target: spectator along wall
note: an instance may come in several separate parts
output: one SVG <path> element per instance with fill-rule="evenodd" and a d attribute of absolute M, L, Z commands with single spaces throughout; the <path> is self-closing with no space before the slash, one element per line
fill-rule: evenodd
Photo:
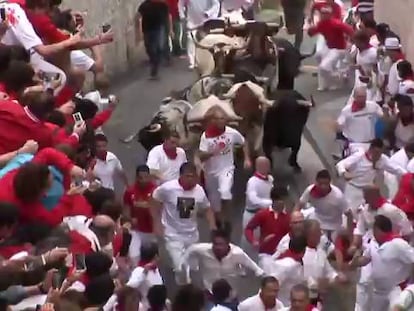
<path fill-rule="evenodd" d="M 410 62 L 414 63 L 414 21 L 413 17 L 414 7 L 414 0 L 375 0 L 375 17 L 378 22 L 385 22 L 389 24 L 393 31 L 397 33 L 401 38 L 404 52 Z"/>
<path fill-rule="evenodd" d="M 85 11 L 87 15 L 85 18 L 87 27 L 86 28 L 88 34 L 98 34 L 101 30 L 101 26 L 106 23 L 111 24 L 115 35 L 115 39 L 113 43 L 102 47 L 107 70 L 110 75 L 126 71 L 132 65 L 141 59 L 143 54 L 142 44 L 138 45 L 135 40 L 135 16 L 138 6 L 144 0 L 85 0 L 81 1 L 77 0 L 63 0 L 64 6 L 71 8 L 75 11 Z"/>

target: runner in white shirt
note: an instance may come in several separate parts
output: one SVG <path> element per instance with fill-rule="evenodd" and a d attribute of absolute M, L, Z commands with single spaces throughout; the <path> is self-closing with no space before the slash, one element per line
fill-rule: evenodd
<path fill-rule="evenodd" d="M 236 309 L 238 304 L 237 298 L 236 300 L 231 286 L 227 280 L 223 279 L 217 279 L 212 285 L 212 304 L 214 307 L 210 310 L 211 306 L 209 306 L 207 302 L 206 310 L 214 311 L 231 311 Z"/>
<path fill-rule="evenodd" d="M 363 193 L 363 188 L 374 184 L 380 178 L 384 171 L 388 172 L 395 175 L 399 178 L 406 173 L 406 170 L 391 162 L 387 156 L 383 154 L 384 145 L 383 141 L 379 139 L 375 139 L 371 143 L 367 152 L 359 151 L 337 163 L 336 167 L 340 176 L 344 177 L 346 181 L 344 192 L 345 197 L 348 201 L 348 205 L 352 211 L 355 219 L 357 216 L 357 208 L 364 202 Z"/>
<path fill-rule="evenodd" d="M 153 191 L 153 197 L 155 201 L 151 206 L 151 212 L 153 217 L 154 227 L 154 231 L 159 237 L 164 237 L 166 244 L 166 248 L 172 260 L 173 268 L 176 273 L 176 280 L 180 285 L 183 281 L 180 276 L 182 261 L 182 257 L 187 249 L 193 244 L 198 242 L 199 238 L 199 233 L 197 225 L 197 214 L 199 209 L 204 210 L 210 229 L 214 230 L 216 227 L 214 213 L 202 187 L 197 184 L 198 178 L 196 168 L 192 163 L 184 163 L 180 169 L 180 176 L 178 180 L 172 180 L 161 185 Z"/>
<path fill-rule="evenodd" d="M 147 299 L 147 295 L 150 288 L 155 285 L 163 285 L 163 279 L 158 268 L 158 246 L 153 242 L 142 244 L 140 250 L 140 260 L 137 267 L 133 270 L 129 279 L 125 286 L 133 288 L 139 292 L 141 299 L 140 303 L 144 306 L 143 307 L 149 308 L 149 304 Z"/>
<path fill-rule="evenodd" d="M 397 65 L 398 77 L 399 75 L 400 80 L 399 89 L 398 93 L 404 95 L 409 95 L 412 99 L 414 95 L 414 74 L 411 63 L 410 62 L 406 60 L 401 60 Z"/>
<path fill-rule="evenodd" d="M 227 114 L 220 108 L 215 109 L 211 109 L 206 117 L 208 121 L 208 125 L 206 131 L 202 134 L 199 147 L 199 155 L 200 159 L 203 163 L 203 168 L 205 179 L 206 190 L 212 205 L 216 212 L 221 212 L 224 218 L 230 220 L 230 205 L 232 198 L 232 190 L 235 166 L 233 152 L 236 145 L 243 145 L 244 157 L 244 164 L 245 168 L 251 168 L 250 156 L 248 151 L 248 147 L 243 136 L 236 130 L 226 125 L 227 123 Z"/>
<path fill-rule="evenodd" d="M 298 207 L 300 209 L 304 208 L 308 203 L 314 207 L 314 217 L 319 221 L 321 228 L 326 236 L 333 242 L 336 238 L 337 234 L 341 228 L 343 223 L 343 218 L 346 214 L 347 220 L 347 226 L 352 227 L 353 218 L 347 202 L 342 191 L 337 187 L 331 184 L 331 176 L 327 170 L 322 170 L 317 173 L 315 183 L 307 187 L 299 200 Z"/>
<path fill-rule="evenodd" d="M 307 246 L 305 254 L 303 258 L 304 276 L 310 291 L 310 297 L 313 304 L 316 305 L 320 304 L 320 290 L 323 289 L 322 282 L 327 281 L 329 286 L 337 282 L 344 282 L 348 279 L 341 273 L 337 273 L 328 261 L 327 252 L 321 242 L 322 233 L 318 220 L 305 220 L 305 234 L 307 238 Z"/>
<path fill-rule="evenodd" d="M 238 307 L 238 311 L 277 311 L 281 310 L 284 306 L 282 302 L 278 300 L 279 284 L 278 280 L 274 277 L 268 276 L 262 279 L 260 291 L 258 294 L 248 298 L 241 302 Z"/>
<path fill-rule="evenodd" d="M 377 242 L 373 239 L 372 230 L 376 215 L 383 215 L 389 218 L 391 221 L 395 232 L 397 232 L 402 235 L 407 236 L 412 233 L 412 226 L 405 213 L 382 197 L 378 188 L 374 186 L 364 188 L 364 196 L 366 203 L 359 208 L 357 212 L 357 223 L 354 232 L 353 242 L 349 250 L 350 254 L 354 254 L 356 250 L 362 246 L 363 249 L 374 249 L 378 247 Z M 361 310 L 365 310 L 370 303 L 372 292 L 371 265 L 366 265 L 361 270 L 361 274 L 357 286 L 357 297 L 356 302 L 360 309 Z"/>
<path fill-rule="evenodd" d="M 376 81 L 374 75 L 375 72 L 377 72 L 377 48 L 370 45 L 370 34 L 365 30 L 360 30 L 355 33 L 354 38 L 356 58 L 355 81 L 354 89 L 359 86 L 367 86 L 367 101 L 375 101 L 376 97 Z M 350 100 L 352 102 L 352 95 Z"/>
<path fill-rule="evenodd" d="M 414 284 L 406 287 L 401 293 L 394 301 L 392 304 L 393 308 L 392 311 L 414 311 Z"/>
<path fill-rule="evenodd" d="M 372 101 L 367 101 L 367 91 L 365 86 L 360 85 L 355 87 L 352 96 L 353 100 L 351 104 L 345 106 L 342 110 L 337 120 L 337 130 L 341 132 L 346 139 L 349 146 L 346 151 L 346 154 L 351 154 L 361 150 L 366 151 L 368 148 L 370 143 L 375 137 L 375 127 L 376 121 L 384 116 L 382 108 L 376 103 Z"/>
<path fill-rule="evenodd" d="M 122 180 L 124 187 L 128 187 L 128 180 L 120 161 L 114 153 L 107 151 L 108 144 L 108 140 L 104 134 L 95 134 L 96 150 L 96 157 L 95 162 L 92 169 L 93 175 L 97 177 L 100 181 L 103 187 L 108 188 L 113 190 L 115 187 L 115 177 L 118 176 Z"/>
<path fill-rule="evenodd" d="M 279 258 L 267 265 L 268 271 L 264 271 L 268 274 L 275 277 L 278 281 L 280 287 L 279 298 L 285 306 L 290 306 L 290 291 L 294 285 L 305 282 L 303 262 L 303 258 L 305 254 L 307 245 L 306 237 L 302 235 L 292 237 L 289 243 L 289 249 L 277 257 Z"/>
<path fill-rule="evenodd" d="M 392 221 L 384 215 L 376 215 L 373 227 L 373 235 L 379 246 L 376 250 L 371 248 L 367 249 L 364 253 L 356 262 L 360 267 L 371 263 L 372 273 L 372 278 L 373 290 L 372 301 L 369 307 L 363 311 L 388 311 L 390 307 L 390 298 L 398 296 L 401 292 L 401 288 L 402 284 L 407 282 L 411 275 L 412 267 L 414 263 L 414 248 L 398 235 L 394 234 Z"/>
<path fill-rule="evenodd" d="M 399 149 L 410 143 L 414 143 L 414 113 L 413 109 L 414 107 L 412 98 L 407 95 L 403 95 L 397 94 L 394 98 L 398 112 L 391 121 L 391 131 L 389 139 L 392 148 Z"/>
<path fill-rule="evenodd" d="M 195 45 L 192 36 L 196 36 L 196 28 L 202 25 L 206 21 L 210 19 L 214 19 L 219 16 L 220 6 L 220 0 L 179 0 L 178 3 L 180 18 L 186 22 L 187 32 L 187 51 L 189 62 L 189 68 L 193 69 L 195 65 Z"/>
<path fill-rule="evenodd" d="M 180 168 L 183 163 L 187 162 L 187 158 L 185 152 L 182 148 L 178 147 L 179 141 L 179 136 L 177 132 L 168 133 L 162 145 L 155 146 L 149 153 L 147 159 L 147 165 L 150 169 L 151 175 L 153 175 L 158 181 L 161 184 L 168 181 L 178 179 L 179 177 L 179 172 Z"/>
<path fill-rule="evenodd" d="M 270 196 L 271 191 L 273 187 L 274 180 L 270 173 L 271 169 L 271 165 L 269 159 L 265 157 L 261 156 L 255 160 L 255 168 L 256 170 L 253 176 L 248 179 L 246 190 L 246 203 L 245 210 L 243 216 L 243 228 L 245 228 L 248 222 L 252 219 L 254 215 L 258 210 L 263 208 L 267 208 L 272 205 L 272 200 Z"/>
<path fill-rule="evenodd" d="M 385 39 L 385 47 L 388 59 L 390 59 L 392 64 L 388 72 L 386 72 L 388 81 L 387 86 L 387 91 L 389 95 L 394 96 L 398 93 L 400 80 L 399 79 L 397 67 L 398 63 L 404 59 L 404 55 L 402 54 L 400 41 L 394 37 L 390 37 Z"/>
<path fill-rule="evenodd" d="M 414 156 L 414 143 L 410 143 L 395 153 L 390 157 L 390 161 L 399 166 L 405 169 L 409 172 L 413 172 L 414 166 L 414 161 L 411 160 Z M 384 176 L 388 191 L 388 198 L 393 199 L 398 191 L 399 183 L 398 178 L 394 175 L 385 172 Z"/>
<path fill-rule="evenodd" d="M 281 311 L 318 311 L 318 309 L 310 304 L 309 289 L 305 285 L 301 284 L 296 284 L 292 289 L 290 295 L 291 306 L 289 307 L 282 308 Z"/>
<path fill-rule="evenodd" d="M 190 263 L 196 261 L 200 270 L 203 282 L 204 288 L 211 293 L 213 282 L 219 279 L 225 279 L 237 293 L 242 283 L 240 279 L 241 271 L 240 267 L 253 271 L 256 276 L 262 276 L 265 272 L 239 247 L 230 243 L 230 234 L 223 229 L 212 232 L 212 243 L 200 243 L 190 246 L 181 258 L 182 266 L 186 267 Z"/>

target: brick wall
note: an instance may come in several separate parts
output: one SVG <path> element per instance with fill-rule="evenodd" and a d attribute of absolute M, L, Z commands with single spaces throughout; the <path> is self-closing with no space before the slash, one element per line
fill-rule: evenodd
<path fill-rule="evenodd" d="M 414 20 L 413 16 L 414 12 L 414 0 L 375 0 L 375 17 L 378 22 L 385 22 L 389 24 L 393 31 L 397 33 L 401 38 L 404 51 L 410 61 L 414 64 Z"/>

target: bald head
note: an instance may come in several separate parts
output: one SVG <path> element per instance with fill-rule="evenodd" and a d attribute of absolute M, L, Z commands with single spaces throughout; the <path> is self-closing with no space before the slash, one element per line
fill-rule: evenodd
<path fill-rule="evenodd" d="M 92 223 L 95 227 L 104 228 L 108 228 L 115 227 L 116 224 L 115 223 L 113 219 L 106 215 L 98 215 L 93 219 Z"/>
<path fill-rule="evenodd" d="M 101 247 L 107 245 L 112 242 L 115 232 L 116 224 L 114 220 L 108 216 L 106 215 L 97 215 L 93 220 L 89 228 L 94 232 L 98 239 L 101 246 Z"/>
<path fill-rule="evenodd" d="M 367 97 L 367 90 L 366 86 L 359 86 L 355 88 L 353 94 L 354 101 L 362 105 L 364 105 L 366 101 Z"/>
<path fill-rule="evenodd" d="M 291 214 L 290 219 L 291 223 L 299 222 L 303 222 L 304 220 L 304 216 L 302 212 L 300 211 L 293 211 Z"/>
<path fill-rule="evenodd" d="M 270 173 L 270 169 L 271 165 L 270 166 L 270 161 L 267 157 L 261 156 L 255 160 L 255 167 L 257 172 L 265 176 L 266 176 Z"/>

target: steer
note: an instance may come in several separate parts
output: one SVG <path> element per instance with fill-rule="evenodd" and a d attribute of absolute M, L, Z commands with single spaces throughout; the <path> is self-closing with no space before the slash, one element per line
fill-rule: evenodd
<path fill-rule="evenodd" d="M 289 159 L 289 165 L 293 167 L 295 171 L 301 171 L 301 168 L 297 162 L 298 153 L 301 146 L 301 142 L 303 130 L 308 118 L 310 108 L 314 106 L 313 99 L 311 101 L 307 101 L 301 94 L 294 90 L 285 90 L 278 92 L 275 104 L 266 111 L 263 129 L 263 150 L 266 156 L 270 159 L 272 159 L 272 151 L 275 146 L 282 149 L 287 148 L 291 148 L 291 153 Z"/>
<path fill-rule="evenodd" d="M 231 62 L 234 56 L 237 51 L 246 49 L 248 42 L 247 44 L 243 38 L 233 36 L 231 37 L 221 33 L 209 33 L 202 39 L 198 41 L 193 37 L 196 48 L 196 66 L 200 77 L 211 75 L 219 75 L 228 72 L 231 67 Z"/>
<path fill-rule="evenodd" d="M 257 84 L 250 81 L 246 81 L 237 83 L 223 96 L 226 98 L 230 98 L 234 109 L 235 113 L 243 118 L 239 123 L 238 129 L 247 139 L 252 155 L 256 154 L 257 155 L 261 153 L 261 141 L 263 134 L 263 121 L 266 110 L 273 105 L 273 101 L 268 100 L 265 96 L 264 89 Z"/>

